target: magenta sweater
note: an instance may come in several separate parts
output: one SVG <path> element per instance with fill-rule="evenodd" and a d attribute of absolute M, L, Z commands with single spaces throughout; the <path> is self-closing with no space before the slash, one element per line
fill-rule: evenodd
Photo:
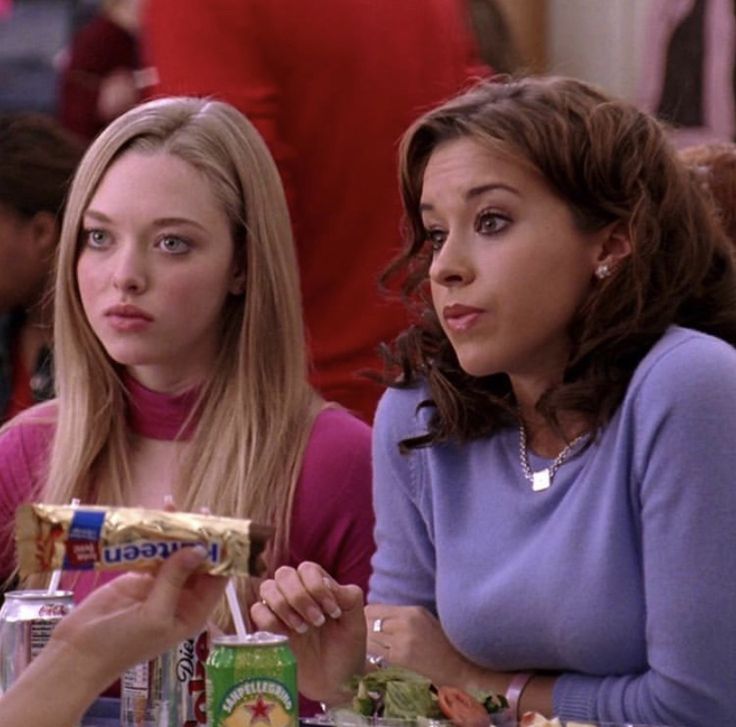
<path fill-rule="evenodd" d="M 306 451 L 294 498 L 288 564 L 294 566 L 307 559 L 319 563 L 341 583 L 354 583 L 366 590 L 370 569 L 370 558 L 374 549 L 371 497 L 370 428 L 341 408 L 324 409 L 316 419 Z M 0 580 L 4 579 L 14 568 L 12 522 L 17 505 L 30 499 L 41 487 L 54 430 L 56 402 L 52 401 L 25 411 L 0 437 Z M 128 417 L 133 431 L 146 437 L 168 440 L 173 439 L 189 411 L 194 399 L 192 394 L 170 396 L 151 391 L 130 379 L 128 385 L 134 400 Z M 92 589 L 115 576 L 77 572 L 64 574 L 61 586 L 73 588 L 76 600 L 82 600 Z"/>

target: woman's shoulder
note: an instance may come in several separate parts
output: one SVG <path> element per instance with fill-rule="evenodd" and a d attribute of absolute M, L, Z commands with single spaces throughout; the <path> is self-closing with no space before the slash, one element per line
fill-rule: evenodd
<path fill-rule="evenodd" d="M 632 387 L 655 388 L 659 390 L 669 388 L 698 388 L 722 384 L 736 386 L 736 349 L 729 343 L 717 337 L 692 329 L 676 326 L 671 326 L 641 361 L 632 379 Z"/>
<path fill-rule="evenodd" d="M 432 413 L 436 409 L 430 404 L 431 396 L 425 381 L 420 381 L 411 385 L 387 389 L 379 402 L 374 422 L 374 429 L 378 432 L 390 431 L 394 437 L 398 435 L 401 439 L 425 433 Z"/>
<path fill-rule="evenodd" d="M 624 410 L 635 416 L 641 425 L 655 426 L 677 412 L 679 421 L 681 414 L 692 423 L 700 415 L 732 417 L 736 412 L 736 349 L 726 341 L 692 329 L 672 326 L 644 357 L 634 373 L 624 401 Z"/>
<path fill-rule="evenodd" d="M 37 443 L 47 445 L 53 435 L 57 419 L 57 400 L 49 400 L 35 405 L 21 412 L 11 420 L 4 424 L 0 432 L 0 450 L 4 451 L 10 446 L 21 444 L 28 446 Z"/>
<path fill-rule="evenodd" d="M 56 403 L 52 401 L 39 404 L 22 412 L 5 425 L 0 432 L 0 497 L 6 506 L 8 497 L 14 502 L 23 497 L 36 486 L 47 463 L 56 422 Z"/>
<path fill-rule="evenodd" d="M 371 484 L 371 431 L 368 425 L 339 406 L 326 406 L 316 417 L 304 454 L 295 505 L 297 510 L 323 507 L 328 509 L 337 502 L 337 507 L 344 507 L 346 502 L 363 506 L 365 502 L 369 503 Z"/>
<path fill-rule="evenodd" d="M 309 446 L 323 445 L 327 446 L 348 444 L 352 443 L 359 445 L 370 441 L 371 429 L 369 425 L 339 405 L 327 404 L 316 416 L 310 437 Z"/>
<path fill-rule="evenodd" d="M 338 405 L 327 405 L 319 412 L 315 419 L 304 454 L 303 475 L 324 477 L 370 468 L 371 429 L 367 424 Z"/>

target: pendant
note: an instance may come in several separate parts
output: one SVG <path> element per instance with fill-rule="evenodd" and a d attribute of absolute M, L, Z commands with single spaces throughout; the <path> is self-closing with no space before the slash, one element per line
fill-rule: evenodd
<path fill-rule="evenodd" d="M 550 470 L 546 468 L 537 472 L 533 472 L 532 489 L 536 492 L 547 490 L 551 484 Z"/>

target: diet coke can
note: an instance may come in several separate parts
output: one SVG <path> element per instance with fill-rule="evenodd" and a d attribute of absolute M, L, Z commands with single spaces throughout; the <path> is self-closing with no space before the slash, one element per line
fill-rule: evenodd
<path fill-rule="evenodd" d="M 0 695 L 4 693 L 47 643 L 55 626 L 61 618 L 73 609 L 72 591 L 61 591 L 31 590 L 9 591 L 4 595 L 5 600 L 0 613 Z"/>
<path fill-rule="evenodd" d="M 195 727 L 206 724 L 205 664 L 209 651 L 209 638 L 206 630 L 197 637 L 182 642 L 175 648 L 150 661 L 139 664 L 123 673 L 121 684 L 121 708 L 120 721 L 121 727 Z"/>

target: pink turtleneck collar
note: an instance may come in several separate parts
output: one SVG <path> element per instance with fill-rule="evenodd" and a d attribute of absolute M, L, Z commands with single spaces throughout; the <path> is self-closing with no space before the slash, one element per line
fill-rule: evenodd
<path fill-rule="evenodd" d="M 128 411 L 128 421 L 131 428 L 138 435 L 153 439 L 169 441 L 176 439 L 191 439 L 197 421 L 190 421 L 182 432 L 182 427 L 186 421 L 196 402 L 198 391 L 194 389 L 175 395 L 157 392 L 149 389 L 129 375 L 125 375 L 124 382 L 130 395 Z"/>

